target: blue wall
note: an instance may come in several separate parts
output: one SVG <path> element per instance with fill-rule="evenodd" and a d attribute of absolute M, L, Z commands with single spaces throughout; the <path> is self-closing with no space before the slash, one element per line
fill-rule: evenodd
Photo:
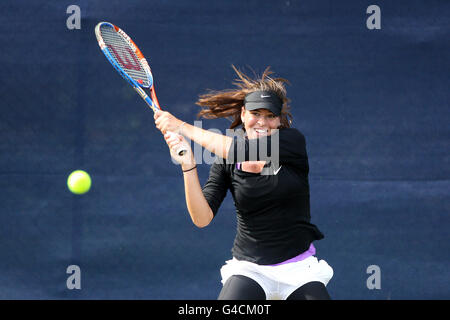
<path fill-rule="evenodd" d="M 278 76 L 290 79 L 289 94 L 295 126 L 306 135 L 310 166 L 312 220 L 326 236 L 316 244 L 318 258 L 326 260 L 336 271 L 327 288 L 334 299 L 449 299 L 450 151 L 449 60 L 450 3 L 446 1 L 240 1 L 236 0 L 220 1 L 23 1 L 3 0 L 0 5 L 1 44 L 0 190 L 0 299 L 216 299 L 221 287 L 219 269 L 229 257 L 235 233 L 234 202 L 229 194 L 214 221 L 205 230 L 194 227 L 185 208 L 181 169 L 172 163 L 161 135 L 154 125 L 152 112 L 108 64 L 95 41 L 94 26 L 100 21 L 109 21 L 121 27 L 134 38 L 151 63 L 160 103 L 180 119 L 193 123 L 199 110 L 194 101 L 208 89 L 228 89 L 235 76 L 231 64 L 261 73 L 269 64 Z M 77 168 L 89 171 L 94 182 L 90 193 L 76 197 L 65 188 L 68 174 Z M 381 8 L 381 30 L 368 30 L 366 8 L 373 3 Z M 66 285 L 68 265 L 78 265 L 81 270 L 81 289 L 69 290 Z M 81 8 L 81 29 L 67 29 L 67 6 L 75 4 Z M 381 289 L 367 289 L 368 266 L 379 265 L 381 272 Z M 205 120 L 202 127 L 225 129 L 230 124 L 225 120 Z M 199 165 L 201 182 L 207 179 L 209 165 Z"/>

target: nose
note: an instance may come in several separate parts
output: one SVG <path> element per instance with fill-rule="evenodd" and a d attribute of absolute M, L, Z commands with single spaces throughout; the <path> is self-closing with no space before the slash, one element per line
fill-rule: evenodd
<path fill-rule="evenodd" d="M 266 124 L 267 120 L 266 116 L 262 115 L 261 114 L 258 118 L 258 122 L 257 120 L 258 125 L 263 126 Z"/>

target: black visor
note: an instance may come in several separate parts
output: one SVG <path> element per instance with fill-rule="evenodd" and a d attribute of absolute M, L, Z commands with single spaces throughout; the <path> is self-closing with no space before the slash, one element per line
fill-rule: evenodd
<path fill-rule="evenodd" d="M 277 116 L 281 114 L 282 105 L 283 105 L 282 101 L 278 95 L 271 91 L 256 91 L 250 93 L 245 97 L 244 101 L 246 110 L 266 109 L 269 110 Z"/>

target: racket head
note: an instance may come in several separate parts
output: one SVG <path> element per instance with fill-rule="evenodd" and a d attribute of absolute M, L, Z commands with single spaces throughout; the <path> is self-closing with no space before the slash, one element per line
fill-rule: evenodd
<path fill-rule="evenodd" d="M 147 61 L 140 50 L 134 42 L 123 30 L 111 23 L 107 22 L 99 22 L 95 28 L 95 32 L 98 43 L 102 51 L 108 60 L 125 80 L 127 80 L 132 86 L 150 89 L 153 89 L 153 76 L 149 65 Z"/>
<path fill-rule="evenodd" d="M 134 42 L 123 30 L 111 23 L 107 22 L 99 22 L 95 28 L 96 37 L 99 45 L 106 58 L 126 81 L 135 88 L 135 89 L 154 111 L 161 110 L 154 88 L 153 77 L 149 64 L 140 50 Z M 187 149 L 181 145 L 176 152 L 181 156 L 187 153 Z M 150 89 L 150 100 L 142 88 Z"/>

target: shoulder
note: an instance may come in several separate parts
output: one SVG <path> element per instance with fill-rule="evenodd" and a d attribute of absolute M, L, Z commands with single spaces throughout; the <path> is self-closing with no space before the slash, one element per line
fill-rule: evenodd
<path fill-rule="evenodd" d="M 305 137 L 303 133 L 297 129 L 295 128 L 281 128 L 283 129 L 279 129 L 279 132 L 280 138 L 298 140 L 305 141 Z"/>
<path fill-rule="evenodd" d="M 296 146 L 296 148 L 301 147 L 302 149 L 307 147 L 306 146 L 306 140 L 304 134 L 297 129 L 295 128 L 282 128 L 284 129 L 279 129 L 279 137 L 280 145 L 285 145 L 283 146 L 289 145 Z"/>
<path fill-rule="evenodd" d="M 307 157 L 306 144 L 306 140 L 304 134 L 295 128 L 284 128 L 279 130 L 279 136 L 280 154 L 286 155 L 290 157 Z"/>

